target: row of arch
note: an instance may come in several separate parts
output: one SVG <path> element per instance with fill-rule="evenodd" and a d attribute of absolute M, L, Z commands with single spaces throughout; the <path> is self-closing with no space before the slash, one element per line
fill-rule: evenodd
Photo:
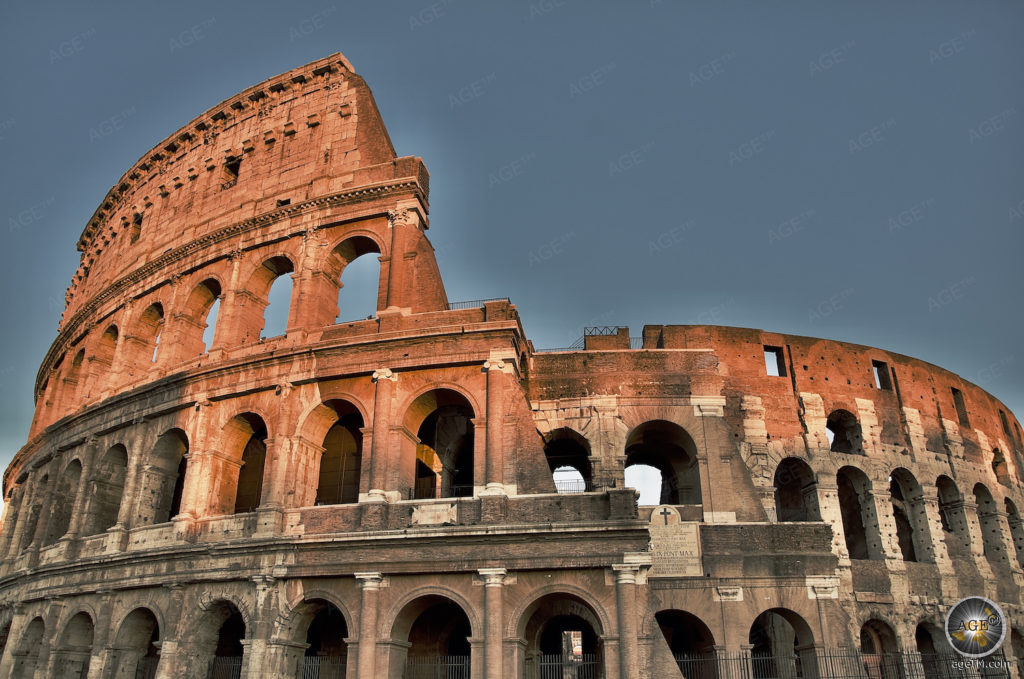
<path fill-rule="evenodd" d="M 321 299 L 308 299 L 292 284 L 296 274 L 296 256 L 285 253 L 269 256 L 239 275 L 238 289 L 231 289 L 231 266 L 191 276 L 192 288 L 180 299 L 171 285 L 162 295 L 125 312 L 121 319 L 108 323 L 83 338 L 57 359 L 40 388 L 43 402 L 57 414 L 72 411 L 76 406 L 149 370 L 153 365 L 171 365 L 203 355 L 213 347 L 230 348 L 285 333 L 293 325 L 314 321 L 319 325 L 330 325 L 338 321 L 340 308 L 351 320 L 373 314 L 379 308 L 381 268 L 378 257 L 385 251 L 375 234 L 368 232 L 348 236 L 332 248 L 320 271 L 302 273 L 327 281 L 337 304 L 332 313 L 331 304 Z M 356 285 L 342 293 L 343 285 Z M 306 308 L 316 303 L 317 309 Z"/>
<path fill-rule="evenodd" d="M 900 556 L 907 562 L 935 562 L 934 540 L 943 539 L 952 560 L 971 556 L 971 539 L 969 507 L 955 481 L 947 475 L 939 475 L 935 483 L 942 536 L 933 536 L 924 490 L 913 474 L 900 466 L 889 473 L 888 497 Z M 836 486 L 846 547 L 851 559 L 877 559 L 885 556 L 872 483 L 863 470 L 845 465 L 836 472 Z M 1008 562 L 1002 524 L 1004 516 L 1013 544 L 1013 559 L 1019 567 L 1024 567 L 1024 522 L 1016 505 L 1010 498 L 1004 498 L 1001 510 L 988 488 L 981 482 L 974 484 L 972 494 L 981 531 L 983 554 L 993 567 L 1005 567 Z M 780 462 L 773 477 L 777 521 L 822 521 L 817 477 L 807 463 L 799 458 L 789 457 Z"/>
<path fill-rule="evenodd" d="M 245 411 L 228 419 L 215 446 L 222 473 L 197 473 L 190 486 L 190 462 L 195 463 L 186 431 L 176 427 L 164 431 L 141 459 L 133 462 L 125 445 L 118 443 L 95 455 L 78 454 L 57 470 L 45 469 L 24 486 L 19 503 L 9 506 L 14 513 L 11 551 L 18 554 L 38 538 L 45 547 L 66 536 L 81 537 L 99 534 L 118 525 L 131 528 L 168 522 L 183 512 L 194 517 L 249 513 L 262 506 L 271 476 L 268 466 L 269 427 L 262 415 Z M 473 496 L 476 466 L 475 409 L 465 394 L 451 389 L 442 388 L 425 391 L 410 402 L 401 421 L 416 437 L 414 468 L 407 475 L 416 481 L 410 491 L 412 499 Z M 331 398 L 312 410 L 302 431 L 321 444 L 305 477 L 316 491 L 301 506 L 355 503 L 368 488 L 369 455 L 364 455 L 364 429 L 368 426 L 362 409 L 350 400 Z"/>

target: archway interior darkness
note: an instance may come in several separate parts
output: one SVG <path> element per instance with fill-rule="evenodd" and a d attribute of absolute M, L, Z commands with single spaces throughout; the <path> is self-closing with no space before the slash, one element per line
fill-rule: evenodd
<path fill-rule="evenodd" d="M 233 423 L 236 429 L 244 434 L 247 430 L 249 435 L 241 454 L 241 466 L 239 470 L 234 507 L 234 514 L 252 512 L 260 505 L 266 452 L 267 429 L 262 419 L 250 413 L 234 418 Z"/>
<path fill-rule="evenodd" d="M 1016 661 L 1019 676 L 1024 677 L 1024 636 L 1016 629 L 1010 629 L 1010 638 L 1011 650 Z"/>
<path fill-rule="evenodd" d="M 947 476 L 943 475 L 938 477 L 936 484 L 939 502 L 940 519 L 945 538 L 945 542 L 948 554 L 955 563 L 965 565 L 971 562 L 970 555 L 970 542 L 969 531 L 962 497 L 954 481 Z"/>
<path fill-rule="evenodd" d="M 817 494 L 817 485 L 813 471 L 804 461 L 794 458 L 786 458 L 777 467 L 774 479 L 776 514 L 778 522 L 800 522 L 821 520 Z"/>
<path fill-rule="evenodd" d="M 220 626 L 218 630 L 217 641 L 214 651 L 214 656 L 220 658 L 241 658 L 244 650 L 242 642 L 245 637 L 246 627 L 242 614 L 235 609 Z"/>
<path fill-rule="evenodd" d="M 82 465 L 79 460 L 75 459 L 67 465 L 58 483 L 54 497 L 63 499 L 63 501 L 54 502 L 51 508 L 50 520 L 44 545 L 52 544 L 66 534 L 69 528 L 74 500 L 77 495 L 79 484 L 81 480 Z"/>
<path fill-rule="evenodd" d="M 117 522 L 124 491 L 128 460 L 127 451 L 123 445 L 115 445 L 106 452 L 98 465 L 94 468 L 86 520 L 87 524 L 84 535 L 93 535 L 101 533 L 114 526 Z"/>
<path fill-rule="evenodd" d="M 347 624 L 343 615 L 336 607 L 329 603 L 323 602 L 322 607 L 312 620 L 307 631 L 305 656 L 322 658 L 326 657 L 340 659 L 342 667 L 347 656 L 347 646 L 345 639 L 348 635 Z"/>
<path fill-rule="evenodd" d="M 321 456 L 317 492 L 315 501 L 316 505 L 327 505 L 347 503 L 354 503 L 358 501 L 363 441 L 361 430 L 364 425 L 362 416 L 354 406 L 344 401 L 332 401 L 326 404 L 335 412 L 337 419 L 327 432 L 323 441 L 324 452 Z"/>
<path fill-rule="evenodd" d="M 69 620 L 59 640 L 54 661 L 56 677 L 84 677 L 88 675 L 94 637 L 94 624 L 92 619 L 86 612 L 79 612 Z"/>
<path fill-rule="evenodd" d="M 889 491 L 893 515 L 897 533 L 897 539 L 903 560 L 909 562 L 919 561 L 915 545 L 914 508 L 908 498 L 915 488 L 916 482 L 908 473 L 904 474 L 902 470 L 897 470 L 890 476 Z"/>
<path fill-rule="evenodd" d="M 522 631 L 525 648 L 524 657 L 526 676 L 552 677 L 577 676 L 589 679 L 601 676 L 602 659 L 601 628 L 598 618 L 589 605 L 573 595 L 557 593 L 542 597 L 529 606 L 523 615 L 525 622 Z"/>
<path fill-rule="evenodd" d="M 655 619 L 682 677 L 697 679 L 714 679 L 716 675 L 716 665 L 714 649 L 714 638 L 707 626 L 698 617 L 683 611 L 669 610 L 656 613 Z"/>
<path fill-rule="evenodd" d="M 656 420 L 642 424 L 631 432 L 626 443 L 626 468 L 636 465 L 645 465 L 657 469 L 661 475 L 660 504 L 681 505 L 685 504 L 696 505 L 702 503 L 700 477 L 696 445 L 688 433 L 681 426 L 662 420 Z"/>
<path fill-rule="evenodd" d="M 414 499 L 426 499 L 438 497 L 472 497 L 474 485 L 474 443 L 473 410 L 461 395 L 448 390 L 437 390 L 418 397 L 409 410 L 414 411 L 433 407 L 417 428 L 416 468 L 413 495 Z"/>
<path fill-rule="evenodd" d="M 546 438 L 544 452 L 558 493 L 577 493 L 592 490 L 592 476 L 589 446 L 586 440 L 580 435 L 572 430 L 563 428 L 551 432 Z"/>
<path fill-rule="evenodd" d="M 837 474 L 838 497 L 841 511 L 841 516 L 846 544 L 850 559 L 865 560 L 870 558 L 864 519 L 864 512 L 861 498 L 866 492 L 869 482 L 866 476 L 861 471 L 851 467 L 842 467 Z"/>
<path fill-rule="evenodd" d="M 830 442 L 830 451 L 835 452 L 854 454 L 864 454 L 861 428 L 855 416 L 847 410 L 838 409 L 829 414 L 826 423 L 827 432 Z"/>
<path fill-rule="evenodd" d="M 152 463 L 154 474 L 151 481 L 153 485 L 151 489 L 144 489 L 144 497 L 152 497 L 154 501 L 152 523 L 165 523 L 181 512 L 181 502 L 187 468 L 188 438 L 181 429 L 171 429 L 158 438 L 153 450 Z"/>
<path fill-rule="evenodd" d="M 36 669 L 42 642 L 45 635 L 45 625 L 42 618 L 36 617 L 26 627 L 17 648 L 17 652 L 11 676 L 12 679 L 33 679 Z"/>
<path fill-rule="evenodd" d="M 974 486 L 973 492 L 977 508 L 977 514 L 981 530 L 984 555 L 992 567 L 1005 568 L 1007 564 L 1005 550 L 1003 545 L 1001 520 L 992 494 L 984 484 L 979 483 Z"/>
<path fill-rule="evenodd" d="M 800 676 L 803 655 L 813 652 L 814 637 L 805 620 L 795 612 L 785 609 L 776 608 L 765 611 L 754 620 L 748 634 L 748 642 L 751 646 L 752 668 L 753 679 L 795 678 Z"/>
<path fill-rule="evenodd" d="M 150 679 L 154 677 L 159 658 L 159 625 L 151 610 L 144 608 L 137 608 L 129 613 L 121 624 L 115 640 L 115 646 L 117 650 L 115 677 L 122 677 L 138 679 Z"/>
<path fill-rule="evenodd" d="M 439 596 L 428 596 L 413 603 L 407 609 L 407 614 L 414 614 L 420 609 L 405 640 L 410 644 L 406 659 L 407 676 L 418 677 L 449 676 L 455 679 L 469 679 L 470 649 L 469 638 L 472 634 L 466 613 L 457 603 Z"/>
<path fill-rule="evenodd" d="M 901 679 L 901 657 L 896 655 L 899 651 L 899 647 L 895 633 L 889 625 L 881 620 L 871 619 L 864 623 L 860 632 L 861 651 L 866 672 L 869 679 Z"/>
<path fill-rule="evenodd" d="M 38 492 L 33 498 L 33 503 L 28 509 L 26 519 L 26 527 L 21 536 L 21 540 L 18 546 L 18 550 L 24 550 L 30 545 L 34 538 L 43 509 L 42 500 L 39 496 Z M 49 474 L 45 474 L 38 482 L 38 488 L 46 488 L 49 483 Z"/>

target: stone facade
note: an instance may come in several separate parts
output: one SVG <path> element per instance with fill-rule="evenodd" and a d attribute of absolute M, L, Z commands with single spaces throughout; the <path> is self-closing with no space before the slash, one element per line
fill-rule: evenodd
<path fill-rule="evenodd" d="M 80 238 L 81 266 L 73 278 L 57 337 L 39 370 L 31 436 L 3 475 L 7 507 L 0 536 L 0 677 L 392 678 L 428 676 L 523 679 L 545 676 L 682 677 L 680 658 L 756 658 L 857 649 L 867 657 L 889 652 L 941 650 L 943 615 L 962 596 L 984 594 L 1000 603 L 1013 629 L 1005 648 L 1010 659 L 1024 651 L 1021 425 L 999 400 L 950 372 L 907 356 L 835 341 L 715 326 L 646 326 L 634 342 L 626 329 L 590 330 L 578 350 L 536 351 L 508 299 L 449 303 L 428 238 L 428 174 L 419 157 L 397 158 L 368 88 L 340 53 L 270 79 L 210 109 L 152 149 L 112 187 Z M 338 297 L 347 265 L 362 255 L 380 260 L 376 315 L 338 324 Z M 286 331 L 262 338 L 269 291 L 278 279 L 293 286 Z M 661 476 L 660 506 L 639 506 L 625 470 L 643 464 Z M 556 483 L 553 472 L 572 468 L 579 485 Z M 203 340 L 213 305 L 220 305 L 212 340 Z"/>

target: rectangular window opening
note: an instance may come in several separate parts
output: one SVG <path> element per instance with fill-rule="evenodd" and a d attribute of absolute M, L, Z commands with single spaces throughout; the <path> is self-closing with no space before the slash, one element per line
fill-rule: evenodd
<path fill-rule="evenodd" d="M 875 387 L 880 390 L 892 390 L 892 384 L 888 366 L 886 362 L 873 360 L 872 365 L 875 383 Z"/>
<path fill-rule="evenodd" d="M 275 202 L 277 207 L 282 207 L 290 205 L 291 201 L 290 199 L 279 199 Z"/>
<path fill-rule="evenodd" d="M 135 213 L 132 221 L 130 235 L 130 242 L 135 243 L 139 238 L 141 234 L 143 216 L 139 213 Z"/>
<path fill-rule="evenodd" d="M 787 373 L 783 351 L 781 347 L 768 346 L 764 345 L 764 356 L 766 371 L 769 376 L 774 376 L 785 377 Z"/>
<path fill-rule="evenodd" d="M 962 427 L 969 427 L 970 424 L 966 407 L 964 397 L 961 391 L 955 387 L 951 387 L 951 390 L 958 417 L 959 423 Z"/>
<path fill-rule="evenodd" d="M 241 158 L 231 158 L 224 164 L 224 181 L 222 185 L 222 188 L 226 189 L 234 186 L 237 182 L 240 170 Z"/>
<path fill-rule="evenodd" d="M 1012 444 L 1012 434 L 1006 414 L 1003 410 L 1000 409 L 999 412 L 1002 428 L 1004 432 L 1008 439 L 1011 439 Z"/>

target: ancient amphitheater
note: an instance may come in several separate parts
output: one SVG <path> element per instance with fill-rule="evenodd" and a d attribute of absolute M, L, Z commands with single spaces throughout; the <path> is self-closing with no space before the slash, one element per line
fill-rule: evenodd
<path fill-rule="evenodd" d="M 899 677 L 1017 676 L 1024 649 L 1021 425 L 998 399 L 947 370 L 906 356 L 842 342 L 728 327 L 648 324 L 636 339 L 625 328 L 589 329 L 577 348 L 535 350 L 509 300 L 449 301 L 428 238 L 428 173 L 419 157 L 397 158 L 369 89 L 342 55 L 336 54 L 258 84 L 208 110 L 160 142 L 119 179 L 87 222 L 59 333 L 38 371 L 31 436 L 3 475 L 7 508 L 0 537 L 0 677 L 485 679 Z M 1008 620 L 1003 672 L 956 669 L 943 629 L 945 612 L 960 598 L 981 593 L 998 602 Z M 337 323 L 346 266 L 363 255 L 380 262 L 376 314 L 365 320 Z M 262 332 L 270 287 L 278 280 L 292 285 L 286 332 L 272 338 Z M 639 506 L 626 469 L 644 466 L 662 479 L 659 506 Z M 216 303 L 215 332 L 202 337 Z"/>

